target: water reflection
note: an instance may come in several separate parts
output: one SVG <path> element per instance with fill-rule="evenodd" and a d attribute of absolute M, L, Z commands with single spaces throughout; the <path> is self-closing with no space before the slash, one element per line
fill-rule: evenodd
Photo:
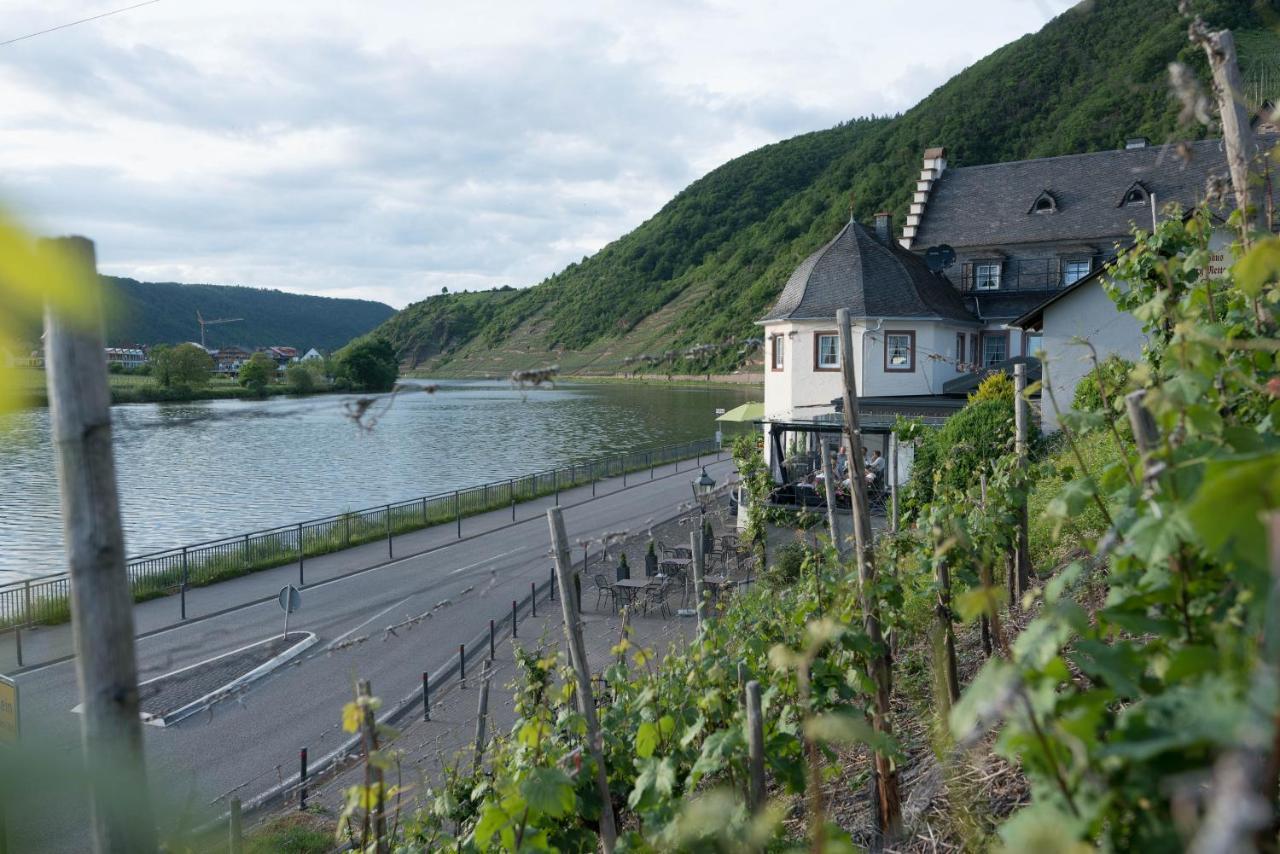
<path fill-rule="evenodd" d="M 714 430 L 714 410 L 761 397 L 758 389 L 713 389 L 626 385 L 562 385 L 554 389 L 515 389 L 502 382 L 442 382 L 437 394 L 399 394 L 372 431 L 362 430 L 345 415 L 342 398 L 332 396 L 252 402 L 236 401 L 127 405 L 113 408 L 117 468 L 128 551 L 131 555 L 510 477 L 580 459 L 707 436 Z M 62 569 L 61 531 L 47 409 L 0 416 L 0 581 Z"/>

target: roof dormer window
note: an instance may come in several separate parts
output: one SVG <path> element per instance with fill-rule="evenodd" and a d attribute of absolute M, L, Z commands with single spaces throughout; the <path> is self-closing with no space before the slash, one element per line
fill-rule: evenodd
<path fill-rule="evenodd" d="M 1048 190 L 1044 190 L 1034 201 L 1028 212 L 1036 214 L 1049 214 L 1057 212 L 1057 201 L 1055 196 Z"/>
<path fill-rule="evenodd" d="M 1146 205 L 1149 198 L 1149 193 L 1146 187 L 1139 181 L 1135 181 L 1126 191 L 1119 206 L 1142 205 Z"/>

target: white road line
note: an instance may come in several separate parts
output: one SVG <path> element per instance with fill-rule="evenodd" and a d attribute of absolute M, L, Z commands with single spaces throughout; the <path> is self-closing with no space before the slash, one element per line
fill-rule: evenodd
<path fill-rule="evenodd" d="M 529 546 L 525 546 L 495 555 L 490 556 L 480 561 L 453 570 L 448 574 L 455 575 L 494 562 L 501 558 L 526 550 Z"/>
<path fill-rule="evenodd" d="M 332 651 L 334 646 L 374 621 L 378 619 L 390 611 L 400 606 L 415 594 L 411 594 L 387 607 L 336 638 L 327 646 L 327 651 Z"/>

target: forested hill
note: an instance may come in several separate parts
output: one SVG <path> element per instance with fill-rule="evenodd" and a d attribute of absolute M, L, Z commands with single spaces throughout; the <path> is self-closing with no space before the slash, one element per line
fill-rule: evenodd
<path fill-rule="evenodd" d="M 1205 75 L 1203 55 L 1186 42 L 1187 21 L 1178 15 L 1176 0 L 1091 0 L 1063 14 L 1037 32 L 1005 46 L 961 72 L 906 113 L 889 119 L 858 120 L 767 146 L 725 164 L 689 186 L 639 228 L 534 287 L 516 291 L 436 296 L 410 306 L 382 327 L 408 366 L 444 373 L 490 374 L 553 360 L 571 372 L 612 372 L 621 369 L 624 357 L 757 334 L 753 321 L 770 305 L 796 263 L 833 235 L 848 215 L 851 196 L 856 215 L 865 221 L 878 209 L 893 210 L 898 228 L 905 217 L 925 147 L 945 145 L 952 167 L 1121 147 L 1125 137 L 1143 135 L 1155 141 L 1203 134 L 1200 128 L 1180 128 L 1167 80 L 1167 63 L 1179 58 Z M 1202 0 L 1193 4 L 1213 26 L 1254 33 L 1276 24 L 1265 0 Z M 738 355 L 731 351 L 702 364 L 671 364 L 676 373 L 734 368 Z M 1244 40 L 1241 44 L 1274 44 L 1274 40 Z"/>
<path fill-rule="evenodd" d="M 195 312 L 199 311 L 205 319 L 244 318 L 238 322 L 207 327 L 208 346 L 235 345 L 250 347 L 281 345 L 330 351 L 369 331 L 395 313 L 393 307 L 369 300 L 331 298 L 287 293 L 276 290 L 236 286 L 139 282 L 134 279 L 102 276 L 106 309 L 106 337 L 108 345 L 172 343 L 201 340 Z"/>

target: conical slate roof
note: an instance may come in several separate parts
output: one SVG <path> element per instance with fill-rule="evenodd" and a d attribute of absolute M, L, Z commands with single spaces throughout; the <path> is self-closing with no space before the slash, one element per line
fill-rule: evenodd
<path fill-rule="evenodd" d="M 832 240 L 801 263 L 789 278 L 778 300 L 761 322 L 784 320 L 834 320 L 838 308 L 846 308 L 854 318 L 865 317 L 939 319 L 976 322 L 977 318 L 966 309 L 959 294 L 947 280 L 931 271 L 922 259 L 897 245 L 885 245 L 856 221 L 850 221 Z"/>

